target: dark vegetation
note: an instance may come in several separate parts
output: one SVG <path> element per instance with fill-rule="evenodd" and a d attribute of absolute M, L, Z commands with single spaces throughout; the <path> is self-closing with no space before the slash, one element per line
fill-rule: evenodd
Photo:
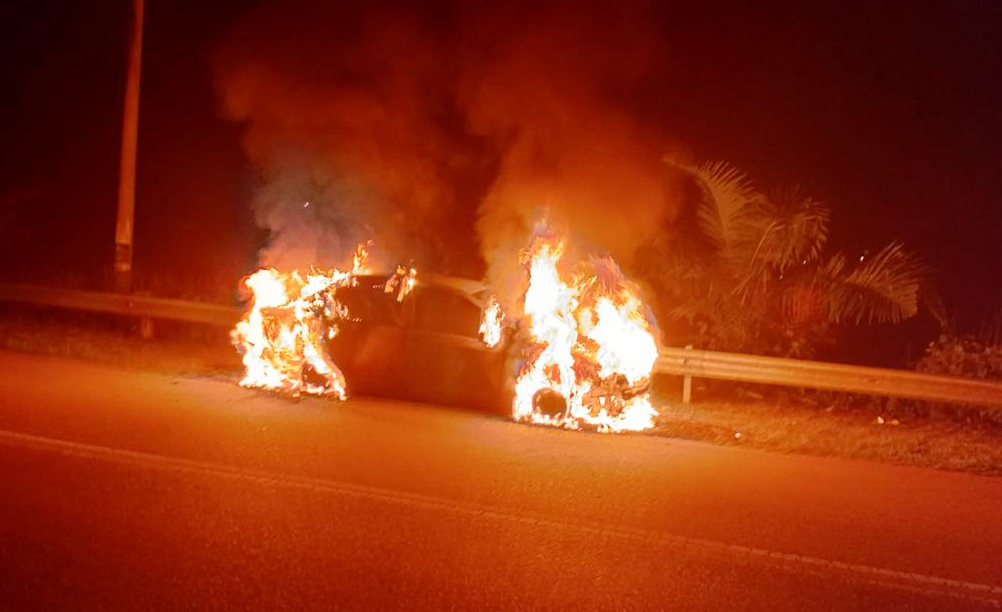
<path fill-rule="evenodd" d="M 827 250 L 832 209 L 794 188 L 767 194 L 757 189 L 744 172 L 721 162 L 698 167 L 666 160 L 681 189 L 683 207 L 670 232 L 650 246 L 640 275 L 653 287 L 659 303 L 659 318 L 675 344 L 692 344 L 698 348 L 788 357 L 812 358 L 819 348 L 837 341 L 839 330 L 845 326 L 896 323 L 914 316 L 924 305 L 942 322 L 943 316 L 929 281 L 929 268 L 901 243 L 893 242 L 874 250 L 873 255 L 852 260 L 844 254 Z"/>

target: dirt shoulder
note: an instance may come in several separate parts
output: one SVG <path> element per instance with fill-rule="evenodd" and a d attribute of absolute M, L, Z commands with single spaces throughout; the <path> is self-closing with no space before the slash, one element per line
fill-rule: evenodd
<path fill-rule="evenodd" d="M 655 403 L 661 413 L 652 434 L 785 453 L 853 458 L 1002 477 L 1002 424 L 957 413 L 926 415 L 896 409 L 886 402 L 826 394 L 806 394 L 790 390 L 762 388 L 751 390 L 721 383 L 696 383 L 694 403 L 684 405 L 680 400 L 680 380 L 670 377 L 655 379 Z M 240 357 L 230 343 L 228 330 L 215 327 L 155 322 L 153 339 L 141 339 L 137 322 L 116 317 L 55 311 L 32 311 L 7 308 L 0 310 L 0 349 L 80 359 L 120 368 L 176 375 L 237 376 L 241 369 Z"/>
<path fill-rule="evenodd" d="M 814 393 L 775 388 L 744 393 L 717 383 L 714 389 L 696 393 L 697 400 L 685 405 L 671 389 L 673 381 L 664 381 L 658 403 L 661 409 L 656 428 L 658 434 L 733 446 L 741 446 L 776 452 L 863 459 L 905 465 L 966 472 L 985 475 L 1002 476 L 1002 424 L 957 411 L 929 414 L 895 407 L 893 403 L 872 398 L 852 398 L 829 393 Z"/>

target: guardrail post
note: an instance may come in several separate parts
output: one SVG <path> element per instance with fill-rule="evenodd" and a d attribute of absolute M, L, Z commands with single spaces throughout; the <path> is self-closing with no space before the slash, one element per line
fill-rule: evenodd
<path fill-rule="evenodd" d="M 687 404 L 691 403 L 692 379 L 691 375 L 687 374 L 684 376 L 683 385 L 682 400 L 683 404 Z M 691 350 L 694 346 L 690 344 L 685 347 L 686 350 Z"/>

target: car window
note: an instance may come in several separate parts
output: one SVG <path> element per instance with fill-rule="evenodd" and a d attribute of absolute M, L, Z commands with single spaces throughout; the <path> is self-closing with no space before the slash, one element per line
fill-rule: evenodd
<path fill-rule="evenodd" d="M 424 287 L 418 289 L 416 296 L 414 325 L 417 330 L 445 333 L 457 334 L 469 337 L 479 337 L 479 328 L 481 316 L 480 308 L 459 294 L 449 289 L 434 287 Z"/>
<path fill-rule="evenodd" d="M 385 293 L 382 282 L 361 281 L 358 285 L 340 288 L 335 294 L 335 298 L 348 309 L 348 319 L 376 325 L 401 325 L 402 319 L 402 310 L 400 304 L 389 294 Z"/>

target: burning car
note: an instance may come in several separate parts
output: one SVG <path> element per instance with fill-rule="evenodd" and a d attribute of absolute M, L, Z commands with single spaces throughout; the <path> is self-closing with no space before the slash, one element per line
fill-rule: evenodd
<path fill-rule="evenodd" d="M 565 262 L 565 241 L 559 234 L 544 233 L 537 235 L 522 259 L 528 275 L 514 315 L 507 315 L 485 285 L 474 280 L 418 274 L 414 268 L 399 265 L 392 275 L 371 274 L 357 259 L 351 274 L 334 270 L 282 274 L 272 269 L 259 270 L 243 281 L 253 294 L 250 309 L 234 332 L 234 341 L 244 355 L 246 374 L 241 384 L 299 395 L 304 392 L 346 399 L 347 393 L 396 397 L 492 409 L 521 421 L 568 428 L 593 428 L 604 432 L 652 428 L 657 413 L 649 401 L 649 380 L 658 355 L 656 323 L 634 287 L 610 257 Z"/>

